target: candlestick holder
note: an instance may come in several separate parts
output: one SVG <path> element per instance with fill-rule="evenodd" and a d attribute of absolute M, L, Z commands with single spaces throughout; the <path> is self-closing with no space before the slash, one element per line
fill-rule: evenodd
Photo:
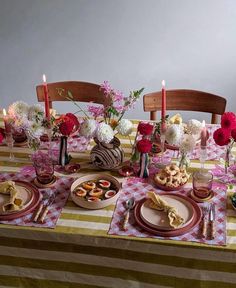
<path fill-rule="evenodd" d="M 9 149 L 9 161 L 14 161 L 14 157 L 15 159 L 13 152 L 14 142 L 15 142 L 13 138 L 13 136 L 11 132 L 7 133 L 6 134 L 6 143 Z"/>
<path fill-rule="evenodd" d="M 162 168 L 166 166 L 168 164 L 166 160 L 165 162 L 164 156 L 165 148 L 165 133 L 161 133 L 160 138 L 160 150 L 161 148 L 160 155 L 157 157 L 159 158 L 157 162 L 156 161 L 155 165 L 157 168 Z"/>
<path fill-rule="evenodd" d="M 207 158 L 207 151 L 206 146 L 201 146 L 200 149 L 200 153 L 199 158 L 201 166 L 201 171 L 204 171 L 204 168 L 205 162 Z"/>

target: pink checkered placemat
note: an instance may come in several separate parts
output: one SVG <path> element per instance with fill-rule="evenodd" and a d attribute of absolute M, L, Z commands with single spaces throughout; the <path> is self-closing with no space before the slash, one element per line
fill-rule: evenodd
<path fill-rule="evenodd" d="M 211 201 L 216 204 L 216 212 L 215 229 L 216 227 L 215 239 L 211 240 L 204 239 L 199 237 L 199 225 L 187 233 L 181 236 L 173 237 L 164 237 L 156 236 L 143 230 L 135 221 L 133 213 L 131 209 L 129 222 L 127 224 L 127 230 L 123 231 L 121 227 L 121 224 L 126 211 L 125 208 L 125 203 L 129 198 L 134 197 L 136 202 L 145 197 L 146 193 L 151 190 L 158 192 L 164 192 L 154 188 L 151 184 L 137 178 L 132 178 L 124 182 L 120 197 L 117 202 L 116 207 L 114 211 L 108 234 L 125 236 L 140 237 L 163 239 L 170 239 L 174 240 L 196 242 L 214 245 L 226 245 L 226 186 L 222 184 L 216 183 L 213 184 L 213 189 L 216 195 Z M 189 189 L 184 189 L 177 193 L 187 196 Z M 201 206 L 204 204 L 198 204 Z"/>
<path fill-rule="evenodd" d="M 65 177 L 58 178 L 53 186 L 49 188 L 39 189 L 43 197 L 46 193 L 46 196 L 54 194 L 56 195 L 55 200 L 51 206 L 45 219 L 45 223 L 36 223 L 32 222 L 34 211 L 25 216 L 13 220 L 5 221 L 0 221 L 0 223 L 5 224 L 23 226 L 36 227 L 55 228 L 56 224 L 61 213 L 62 209 L 65 205 L 67 200 L 70 193 L 70 187 L 74 179 Z M 34 175 L 29 175 L 17 173 L 18 174 L 12 173 L 0 173 L 0 181 L 15 180 L 20 180 L 24 179 L 25 182 L 30 182 L 34 179 Z"/>
<path fill-rule="evenodd" d="M 213 160 L 221 158 L 225 153 L 225 147 L 223 146 L 218 146 L 215 142 L 213 138 L 213 135 L 214 131 L 220 127 L 219 125 L 207 125 L 207 129 L 209 133 L 209 138 L 207 142 L 207 159 L 205 160 Z M 178 158 L 179 156 L 179 151 L 177 150 L 171 150 L 167 149 L 164 155 L 165 155 L 165 158 Z M 189 156 L 190 159 L 199 159 L 199 145 L 196 145 L 193 151 Z M 154 158 L 154 163 L 155 161 L 155 156 Z"/>

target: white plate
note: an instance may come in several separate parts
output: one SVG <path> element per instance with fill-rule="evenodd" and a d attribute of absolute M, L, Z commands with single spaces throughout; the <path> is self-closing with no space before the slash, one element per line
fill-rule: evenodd
<path fill-rule="evenodd" d="M 6 215 L 18 212 L 24 209 L 28 206 L 30 205 L 33 200 L 33 191 L 25 185 L 19 182 L 15 181 L 15 186 L 18 192 L 16 199 L 17 198 L 21 198 L 22 200 L 22 206 L 19 210 L 13 211 L 8 211 L 4 212 L 3 209 L 3 205 L 10 199 L 10 195 L 8 195 L 0 193 L 0 215 Z"/>
<path fill-rule="evenodd" d="M 170 226 L 168 216 L 166 212 L 160 211 L 150 208 L 148 204 L 148 200 L 142 204 L 140 211 L 140 215 L 143 221 L 150 226 L 154 228 L 156 228 L 164 230 L 172 230 L 182 228 L 189 224 L 192 220 L 194 215 L 194 210 L 191 203 L 184 199 L 175 195 L 161 195 L 161 198 L 166 201 L 169 205 L 175 207 L 178 213 L 184 220 L 183 224 L 178 227 L 179 228 L 174 228 Z"/>

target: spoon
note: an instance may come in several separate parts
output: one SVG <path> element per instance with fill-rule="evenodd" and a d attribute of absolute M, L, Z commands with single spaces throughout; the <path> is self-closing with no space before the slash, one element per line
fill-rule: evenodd
<path fill-rule="evenodd" d="M 135 200 L 134 197 L 132 197 L 125 202 L 125 207 L 127 211 L 126 212 L 124 219 L 122 228 L 124 229 L 122 230 L 126 230 L 126 226 L 128 222 L 129 218 L 130 211 L 133 207 L 134 209 L 135 204 Z"/>

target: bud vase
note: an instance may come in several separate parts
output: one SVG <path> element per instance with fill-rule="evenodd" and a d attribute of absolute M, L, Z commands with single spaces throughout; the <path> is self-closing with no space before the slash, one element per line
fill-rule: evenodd
<path fill-rule="evenodd" d="M 140 156 L 140 168 L 138 172 L 138 177 L 143 178 L 148 178 L 149 174 L 148 163 L 149 165 L 149 158 L 148 153 L 142 153 Z"/>
<path fill-rule="evenodd" d="M 67 138 L 68 140 L 67 136 L 61 136 L 60 140 L 60 144 L 59 159 L 59 165 L 63 166 L 63 167 L 70 162 L 71 157 L 70 156 L 69 154 L 68 156 L 67 147 Z"/>

